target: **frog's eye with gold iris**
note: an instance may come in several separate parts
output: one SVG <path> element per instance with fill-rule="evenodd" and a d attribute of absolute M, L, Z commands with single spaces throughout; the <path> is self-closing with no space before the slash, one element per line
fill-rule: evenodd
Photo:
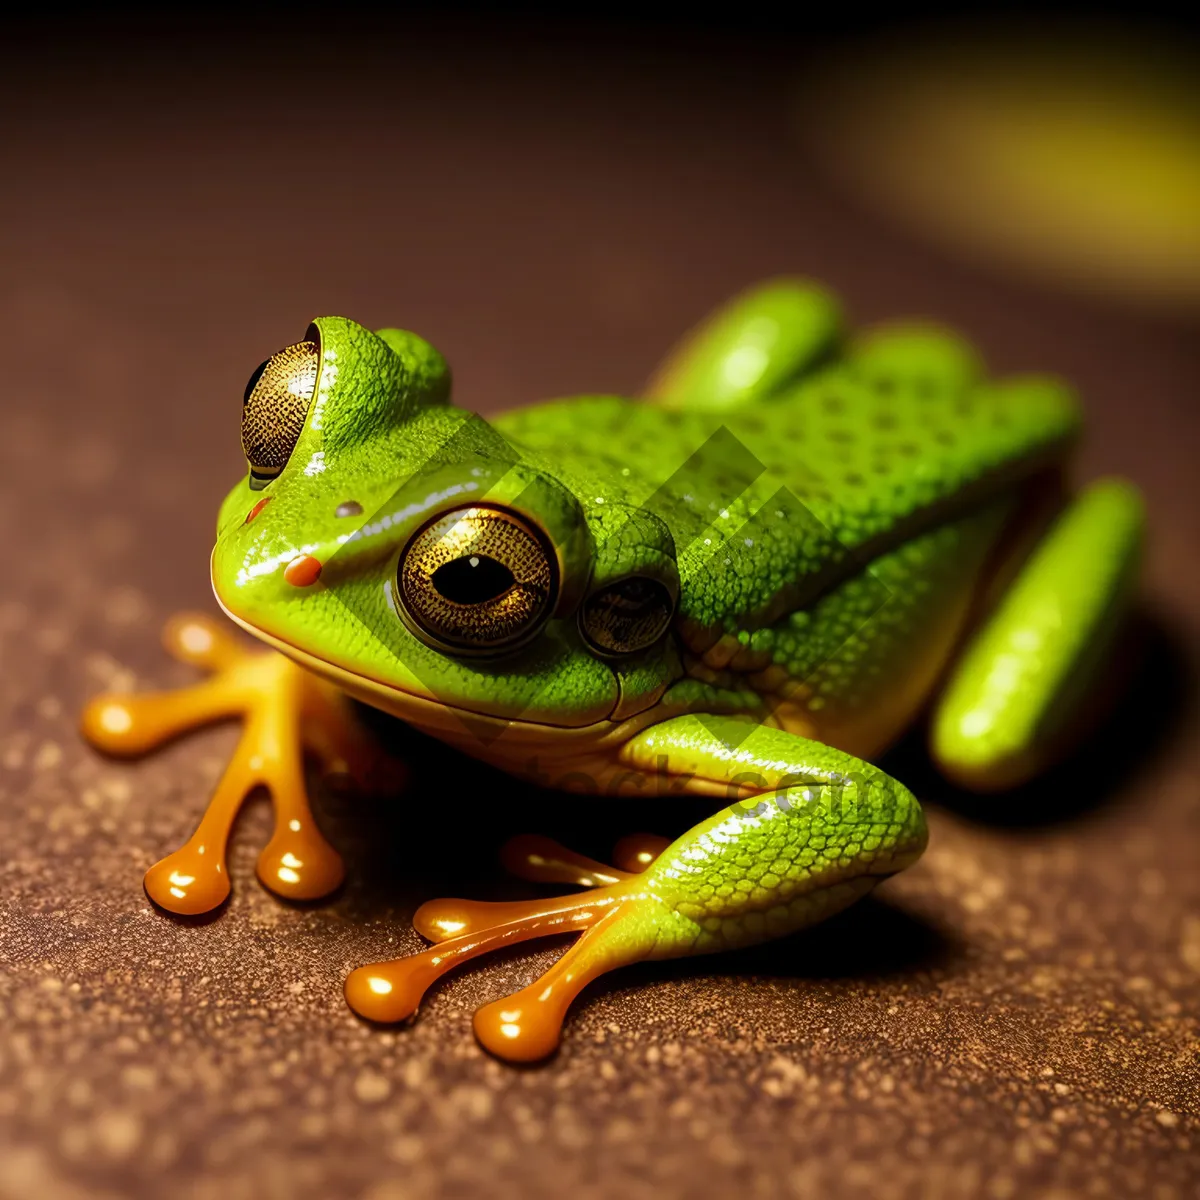
<path fill-rule="evenodd" d="M 251 375 L 245 391 L 241 430 L 242 446 L 250 467 L 250 487 L 260 489 L 281 472 L 297 443 L 315 392 L 320 358 L 318 345 L 311 340 L 284 347 L 263 363 Z"/>
<path fill-rule="evenodd" d="M 553 610 L 558 583 L 558 562 L 541 535 L 521 518 L 503 509 L 474 505 L 447 512 L 422 528 L 407 545 L 396 568 L 399 596 L 405 614 L 424 640 L 453 649 L 483 652 L 496 651 L 517 645 L 533 635 Z"/>
<path fill-rule="evenodd" d="M 668 588 L 658 580 L 641 576 L 629 576 L 602 587 L 587 598 L 580 610 L 579 623 L 585 637 L 601 654 L 618 655 L 632 653 L 652 645 L 665 633 L 673 617 L 675 600 Z"/>

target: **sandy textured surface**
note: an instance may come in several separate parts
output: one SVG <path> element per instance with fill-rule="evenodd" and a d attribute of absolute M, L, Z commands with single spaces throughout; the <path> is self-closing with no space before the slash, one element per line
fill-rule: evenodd
<path fill-rule="evenodd" d="M 133 72 L 91 55 L 47 63 L 18 45 L 3 69 L 0 320 L 5 343 L 0 501 L 0 1197 L 400 1198 L 445 1195 L 1143 1196 L 1184 1200 L 1200 1183 L 1200 737 L 1189 691 L 1200 653 L 1200 491 L 1200 359 L 1194 334 L 971 274 L 908 245 L 844 207 L 814 181 L 790 138 L 779 63 L 552 59 L 534 50 L 452 56 L 443 46 L 355 51 L 333 36 L 298 71 L 285 53 L 163 55 Z M 420 329 L 452 359 L 461 403 L 487 411 L 560 392 L 637 388 L 670 338 L 727 292 L 778 271 L 813 272 L 839 288 L 860 320 L 917 310 L 949 317 L 974 333 L 999 369 L 1056 369 L 1084 388 L 1091 426 L 1079 473 L 1125 472 L 1146 489 L 1155 533 L 1144 580 L 1143 661 L 1114 720 L 1048 783 L 981 804 L 939 784 L 915 743 L 898 749 L 890 766 L 928 799 L 933 841 L 923 863 L 826 928 L 747 954 L 610 975 L 575 1007 L 561 1054 L 542 1069 L 512 1070 L 486 1058 L 470 1035 L 473 1008 L 533 980 L 558 947 L 475 963 L 432 993 L 413 1026 L 384 1032 L 356 1021 L 340 998 L 347 969 L 418 945 L 407 921 L 417 902 L 443 891 L 519 895 L 489 865 L 506 833 L 541 829 L 600 854 L 631 827 L 671 833 L 692 815 L 536 799 L 415 743 L 410 794 L 389 805 L 321 792 L 319 814 L 351 866 L 347 888 L 329 905 L 287 907 L 252 879 L 267 813 L 252 806 L 235 834 L 233 899 L 215 921 L 181 922 L 152 909 L 140 886 L 144 869 L 187 837 L 236 737 L 232 728 L 204 732 L 136 765 L 102 761 L 74 733 L 80 704 L 101 688 L 174 686 L 193 676 L 160 653 L 156 632 L 169 612 L 208 601 L 207 557 L 217 501 L 239 469 L 238 404 L 248 370 L 324 311 Z"/>

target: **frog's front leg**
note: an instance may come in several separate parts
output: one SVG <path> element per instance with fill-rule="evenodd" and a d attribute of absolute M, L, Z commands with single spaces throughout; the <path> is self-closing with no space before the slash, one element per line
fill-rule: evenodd
<path fill-rule="evenodd" d="M 198 914 L 217 908 L 230 893 L 225 849 L 233 822 L 246 796 L 260 784 L 270 791 L 276 816 L 273 837 L 258 858 L 257 873 L 264 886 L 289 900 L 313 900 L 336 890 L 345 875 L 342 860 L 317 828 L 306 795 L 303 758 L 307 750 L 327 769 L 367 783 L 382 756 L 355 721 L 348 702 L 337 690 L 275 651 L 250 651 L 206 616 L 184 614 L 170 621 L 163 632 L 164 645 L 175 658 L 211 670 L 212 677 L 194 686 L 163 693 L 97 696 L 81 717 L 84 736 L 102 751 L 121 756 L 139 756 L 181 733 L 224 718 L 241 716 L 245 722 L 242 737 L 190 841 L 155 865 L 145 875 L 146 892 L 161 907 L 178 914 Z"/>
<path fill-rule="evenodd" d="M 359 968 L 346 979 L 347 1001 L 360 1016 L 392 1022 L 413 1014 L 425 990 L 452 967 L 495 948 L 559 932 L 584 934 L 534 985 L 477 1011 L 474 1026 L 480 1042 L 496 1056 L 515 1061 L 539 1060 L 556 1049 L 566 1010 L 583 987 L 602 973 L 639 960 L 679 957 L 745 946 L 790 933 L 839 911 L 870 890 L 880 879 L 914 862 L 924 848 L 927 833 L 919 804 L 907 790 L 870 764 L 784 731 L 722 718 L 678 717 L 649 728 L 629 741 L 620 754 L 628 768 L 686 779 L 692 791 L 728 798 L 721 810 L 661 850 L 649 843 L 621 865 L 635 868 L 652 858 L 645 870 L 620 871 L 616 879 L 575 895 L 533 902 L 434 901 L 420 908 L 413 923 L 437 945 L 404 959 Z M 534 857 L 555 862 L 550 876 L 573 883 L 610 869 L 587 860 L 564 861 L 558 847 Z M 514 856 L 528 863 L 527 845 Z"/>

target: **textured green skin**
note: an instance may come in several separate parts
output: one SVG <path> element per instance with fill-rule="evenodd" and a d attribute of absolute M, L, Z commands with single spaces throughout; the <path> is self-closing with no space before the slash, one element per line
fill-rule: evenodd
<path fill-rule="evenodd" d="M 648 763 L 665 758 L 672 769 L 709 777 L 733 777 L 756 789 L 754 797 L 735 803 L 694 827 L 664 851 L 637 882 L 639 892 L 652 901 L 620 935 L 636 941 L 653 935 L 636 956 L 669 957 L 716 951 L 779 936 L 833 914 L 870 890 L 880 879 L 916 861 L 926 845 L 926 828 L 921 808 L 912 793 L 877 768 L 831 748 L 806 741 L 784 731 L 757 725 L 746 737 L 736 718 L 704 719 L 684 715 L 654 726 L 636 738 L 631 759 Z"/>
<path fill-rule="evenodd" d="M 213 585 L 226 608 L 248 627 L 315 660 L 387 688 L 386 709 L 423 724 L 414 695 L 454 711 L 495 716 L 535 731 L 522 743 L 590 771 L 603 761 L 671 777 L 697 776 L 733 801 L 747 793 L 734 777 L 754 772 L 754 794 L 790 797 L 756 814 L 734 806 L 685 834 L 642 878 L 650 904 L 620 925 L 630 953 L 685 953 L 772 936 L 832 911 L 919 855 L 926 836 L 919 806 L 905 789 L 866 763 L 813 739 L 762 725 L 785 695 L 819 726 L 869 728 L 880 745 L 897 731 L 897 714 L 879 715 L 975 590 L 990 553 L 1032 477 L 1057 463 L 1079 427 L 1069 390 L 1049 378 L 985 381 L 977 356 L 958 336 L 926 325 L 893 326 L 847 342 L 832 298 L 815 287 L 781 282 L 738 299 L 665 366 L 649 400 L 585 397 L 523 409 L 488 422 L 450 406 L 446 366 L 428 344 L 400 330 L 374 334 L 340 317 L 317 320 L 324 361 L 309 420 L 286 469 L 260 493 L 241 481 L 222 505 L 213 560 Z M 559 554 L 562 585 L 558 609 L 533 642 L 500 659 L 453 656 L 425 644 L 396 616 L 387 594 L 401 547 L 433 514 L 485 498 L 521 511 L 546 531 Z M 1069 607 L 1077 634 L 1053 665 L 1028 668 L 1040 680 L 1023 712 L 998 718 L 1025 748 L 1059 700 L 1063 674 L 1105 627 L 1127 583 L 1141 523 L 1128 500 L 1089 517 L 1067 548 L 1075 565 L 1093 551 L 1122 569 L 1093 572 L 1076 592 L 1102 588 L 1101 602 Z M 675 627 L 657 646 L 623 661 L 592 653 L 576 626 L 576 610 L 589 589 L 628 573 L 654 575 L 680 591 Z M 299 552 L 324 564 L 320 584 L 300 589 L 283 581 L 282 567 Z M 853 771 L 868 782 L 850 811 L 828 804 L 829 779 Z M 954 712 L 973 704 L 989 666 L 982 659 L 954 682 Z M 986 771 L 990 752 L 962 744 L 961 732 L 940 747 Z M 1068 570 L 1041 567 L 1027 587 L 1039 595 L 1062 585 Z M 519 770 L 486 738 L 468 751 Z M 335 518 L 337 505 L 352 498 L 363 506 L 362 518 Z M 815 790 L 791 787 L 797 775 L 824 782 Z M 246 512 L 265 496 L 271 501 L 250 525 Z"/>
<path fill-rule="evenodd" d="M 978 770 L 999 781 L 1023 771 L 1023 760 L 1031 749 L 1055 736 L 1095 676 L 1098 656 L 1111 639 L 1122 598 L 1128 593 L 1137 564 L 1144 517 L 1140 497 L 1130 485 L 1120 480 L 1103 480 L 1091 485 L 1055 524 L 1036 551 L 984 630 L 967 651 L 940 705 L 932 736 L 934 751 L 943 762 L 955 763 L 965 777 Z"/>

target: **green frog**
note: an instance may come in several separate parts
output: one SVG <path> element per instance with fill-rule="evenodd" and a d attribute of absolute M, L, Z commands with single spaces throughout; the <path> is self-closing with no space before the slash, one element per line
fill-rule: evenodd
<path fill-rule="evenodd" d="M 241 716 L 244 735 L 191 841 L 147 872 L 145 887 L 158 906 L 183 915 L 213 910 L 230 894 L 224 847 L 240 803 L 258 785 L 271 791 L 276 830 L 257 862 L 260 880 L 280 896 L 301 901 L 329 894 L 343 881 L 343 862 L 316 827 L 305 792 L 305 757 L 372 787 L 387 779 L 385 750 L 354 716 L 356 699 L 536 786 L 662 802 L 672 793 L 710 797 L 714 814 L 673 841 L 634 833 L 600 863 L 533 834 L 509 843 L 504 860 L 519 876 L 576 889 L 538 901 L 429 900 L 413 918 L 429 950 L 351 972 L 344 991 L 356 1013 L 386 1023 L 410 1017 L 435 978 L 489 949 L 567 930 L 582 935 L 537 983 L 476 1013 L 477 1038 L 501 1059 L 530 1062 L 554 1052 L 570 1001 L 597 975 L 633 961 L 709 953 L 781 937 L 840 911 L 922 855 L 928 830 L 917 798 L 872 762 L 915 719 L 927 719 L 933 759 L 948 776 L 973 789 L 1011 788 L 1063 753 L 1099 677 L 1136 572 L 1145 516 L 1136 490 L 1113 478 L 1069 494 L 1063 468 L 1081 422 L 1071 390 L 1051 377 L 987 378 L 977 352 L 958 334 L 926 322 L 895 323 L 851 334 L 831 293 L 805 280 L 779 279 L 744 292 L 682 340 L 638 399 L 589 394 L 484 419 L 451 403 L 450 373 L 440 353 L 415 334 L 326 316 L 254 370 L 243 398 L 241 433 L 248 468 L 221 505 L 210 577 L 221 609 L 269 649 L 251 652 L 207 616 L 182 615 L 167 626 L 167 648 L 212 674 L 198 686 L 156 695 L 97 697 L 83 715 L 85 736 L 109 753 L 136 755 L 200 723 Z"/>

